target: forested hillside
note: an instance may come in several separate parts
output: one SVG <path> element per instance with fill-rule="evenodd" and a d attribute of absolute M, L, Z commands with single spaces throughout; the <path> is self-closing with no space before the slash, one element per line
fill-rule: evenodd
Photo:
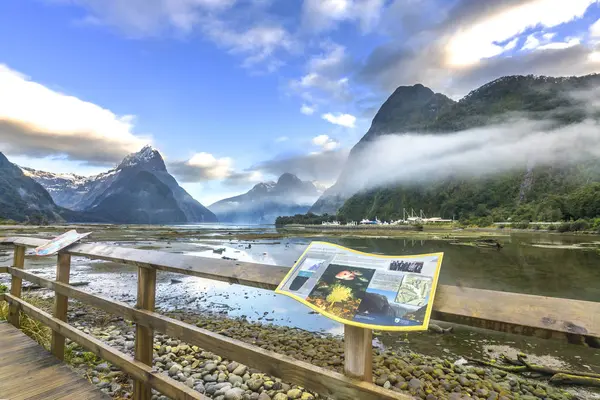
<path fill-rule="evenodd" d="M 454 102 L 419 85 L 399 88 L 382 107 L 374 119 L 371 128 L 355 147 L 339 180 L 329 194 L 332 200 L 327 207 L 320 209 L 313 207 L 312 212 L 338 212 L 338 216 L 351 220 L 377 217 L 382 220 L 402 218 L 403 209 L 423 210 L 426 215 L 460 219 L 475 219 L 481 222 L 511 218 L 515 220 L 539 220 L 556 221 L 600 216 L 600 207 L 594 206 L 599 202 L 600 162 L 594 159 L 572 164 L 516 165 L 508 171 L 477 177 L 466 177 L 449 171 L 444 179 L 421 179 L 416 183 L 403 183 L 368 189 L 348 196 L 339 195 L 352 179 L 353 158 L 370 142 L 380 136 L 406 132 L 441 135 L 501 123 L 519 118 L 548 121 L 554 127 L 578 123 L 591 116 L 585 96 L 574 95 L 600 87 L 600 74 L 581 77 L 559 78 L 524 76 L 510 76 L 495 80 L 470 93 L 458 102 Z M 327 192 L 317 204 L 327 204 Z M 423 107 L 430 110 L 429 114 L 423 112 Z M 337 204 L 338 209 L 330 209 Z"/>

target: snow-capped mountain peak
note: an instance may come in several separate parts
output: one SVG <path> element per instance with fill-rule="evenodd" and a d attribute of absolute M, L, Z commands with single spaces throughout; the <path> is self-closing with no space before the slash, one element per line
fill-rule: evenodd
<path fill-rule="evenodd" d="M 124 158 L 117 168 L 118 171 L 125 168 L 143 165 L 147 168 L 158 170 L 162 170 L 166 169 L 163 158 L 158 150 L 149 145 L 145 145 L 139 152 L 130 154 Z"/>

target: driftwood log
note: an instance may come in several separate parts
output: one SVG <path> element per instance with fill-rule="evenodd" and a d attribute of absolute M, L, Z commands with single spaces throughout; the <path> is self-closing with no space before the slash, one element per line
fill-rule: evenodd
<path fill-rule="evenodd" d="M 587 372 L 556 369 L 549 367 L 528 362 L 525 355 L 519 353 L 516 360 L 503 355 L 500 358 L 509 365 L 498 364 L 492 361 L 487 361 L 474 358 L 466 358 L 470 362 L 494 368 L 513 373 L 536 373 L 551 376 L 549 382 L 558 385 L 576 385 L 600 387 L 600 374 Z"/>

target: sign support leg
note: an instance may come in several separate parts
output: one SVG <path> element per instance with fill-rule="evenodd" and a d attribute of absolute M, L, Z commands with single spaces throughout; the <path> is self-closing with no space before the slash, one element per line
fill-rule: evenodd
<path fill-rule="evenodd" d="M 349 325 L 344 325 L 344 350 L 345 358 L 344 371 L 347 376 L 360 379 L 367 382 L 372 382 L 372 330 Z"/>

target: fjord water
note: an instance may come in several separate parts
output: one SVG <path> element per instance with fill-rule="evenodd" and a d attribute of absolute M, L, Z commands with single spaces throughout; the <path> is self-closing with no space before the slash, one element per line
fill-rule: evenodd
<path fill-rule="evenodd" d="M 512 233 L 497 237 L 504 247 L 500 250 L 493 248 L 482 248 L 471 245 L 467 240 L 454 244 L 446 240 L 440 240 L 365 238 L 330 238 L 326 240 L 362 251 L 381 254 L 402 255 L 438 252 L 445 252 L 439 283 L 485 289 L 593 301 L 600 301 L 600 285 L 590 285 L 590 282 L 600 282 L 600 237 L 550 234 L 546 233 Z"/>
<path fill-rule="evenodd" d="M 495 234 L 503 249 L 476 247 L 469 236 L 453 242 L 447 238 L 452 232 L 415 238 L 349 237 L 315 236 L 288 236 L 270 226 L 212 225 L 101 227 L 87 226 L 80 231 L 94 230 L 90 241 L 114 245 L 208 257 L 227 257 L 268 264 L 292 266 L 312 240 L 327 241 L 364 252 L 392 255 L 402 255 L 445 252 L 439 283 L 494 290 L 594 301 L 600 300 L 600 260 L 600 237 L 591 235 L 568 235 L 544 233 L 514 233 L 500 229 Z M 263 290 L 159 271 L 157 287 L 157 307 L 164 311 L 180 310 L 211 313 L 231 317 L 243 317 L 249 320 L 293 326 L 308 330 L 337 334 L 343 332 L 339 324 L 314 313 L 292 299 Z M 380 339 L 385 346 L 409 346 L 411 350 L 438 355 L 479 355 L 485 352 L 520 350 L 532 354 L 557 357 L 554 361 L 564 366 L 578 367 L 582 363 L 600 372 L 600 351 L 552 341 L 521 337 L 456 326 L 454 335 L 411 334 L 407 343 L 403 336 L 383 334 Z M 72 257 L 71 282 L 89 282 L 85 290 L 131 303 L 135 303 L 137 274 L 135 268 L 104 261 L 91 261 L 81 257 Z M 26 269 L 48 278 L 54 278 L 55 259 L 27 256 Z M 9 247 L 0 250 L 0 265 L 6 265 L 12 254 Z M 4 229 L 1 236 L 28 235 L 27 230 L 12 231 Z M 46 237 L 56 236 L 63 231 L 50 229 L 42 234 Z M 213 253 L 215 248 L 226 248 L 223 254 Z M 0 283 L 7 283 L 7 276 L 0 276 Z"/>

